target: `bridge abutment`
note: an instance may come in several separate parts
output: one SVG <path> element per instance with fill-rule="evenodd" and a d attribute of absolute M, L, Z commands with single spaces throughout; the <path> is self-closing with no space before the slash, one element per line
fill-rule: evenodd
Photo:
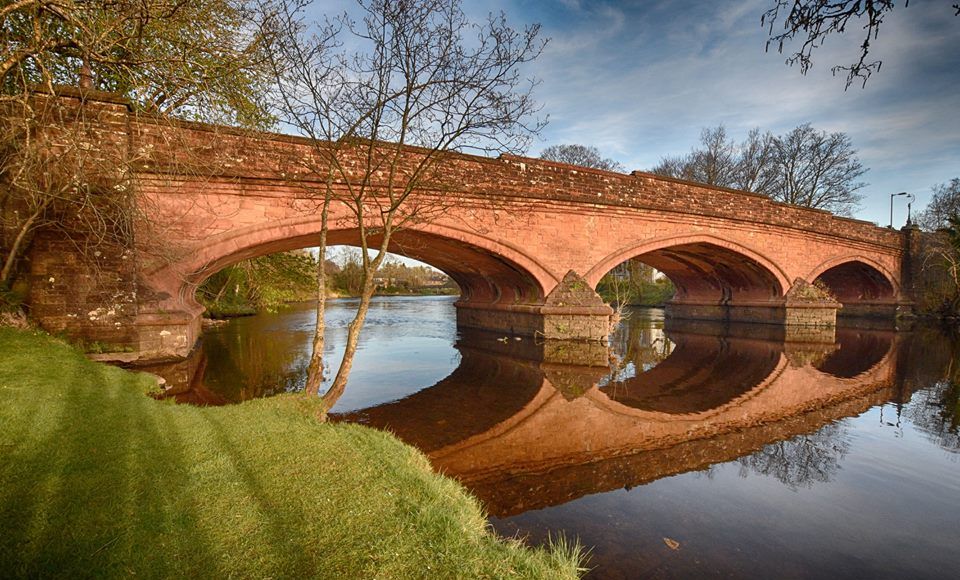
<path fill-rule="evenodd" d="M 202 331 L 202 315 L 185 312 L 174 312 L 156 313 L 141 313 L 136 317 L 135 326 L 136 330 L 134 348 L 138 360 L 148 361 L 181 358 L 187 357 L 196 345 Z"/>

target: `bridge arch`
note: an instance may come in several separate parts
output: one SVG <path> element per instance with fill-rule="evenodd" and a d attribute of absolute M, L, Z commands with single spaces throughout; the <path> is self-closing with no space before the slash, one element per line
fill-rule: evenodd
<path fill-rule="evenodd" d="M 595 288 L 603 276 L 624 261 L 637 258 L 665 274 L 677 287 L 677 298 L 715 301 L 736 299 L 767 300 L 781 297 L 790 285 L 788 276 L 769 258 L 745 246 L 707 234 L 694 234 L 657 238 L 622 247 L 602 260 L 588 272 L 584 279 Z"/>
<path fill-rule="evenodd" d="M 443 271 L 458 283 L 462 292 L 461 301 L 488 304 L 523 302 L 534 303 L 542 301 L 546 288 L 552 288 L 557 282 L 556 278 L 536 260 L 517 249 L 474 231 L 430 224 L 423 228 L 398 230 L 392 238 L 389 251 L 427 263 Z M 183 310 L 194 314 L 203 310 L 194 297 L 195 290 L 205 279 L 224 268 L 242 261 L 278 252 L 316 246 L 320 228 L 319 216 L 276 221 L 238 229 L 211 238 L 183 260 L 159 268 L 145 275 L 150 284 L 160 297 L 159 308 L 166 310 Z M 355 228 L 331 229 L 328 235 L 328 245 L 360 245 L 359 231 Z M 371 237 L 370 246 L 377 246 L 379 237 Z"/>
<path fill-rule="evenodd" d="M 895 278 L 882 264 L 865 256 L 859 255 L 851 255 L 824 261 L 812 271 L 807 279 L 813 281 L 819 281 L 826 285 L 840 302 L 844 304 L 867 301 L 893 301 L 899 296 L 900 290 Z"/>

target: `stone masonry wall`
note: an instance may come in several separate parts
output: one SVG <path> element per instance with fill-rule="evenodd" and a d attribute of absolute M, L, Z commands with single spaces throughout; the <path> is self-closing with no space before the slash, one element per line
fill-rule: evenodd
<path fill-rule="evenodd" d="M 58 227 L 41 230 L 33 240 L 28 258 L 30 289 L 28 302 L 31 316 L 48 331 L 66 334 L 91 346 L 109 350 L 131 350 L 136 332 L 135 320 L 138 308 L 137 281 L 137 257 L 128 231 L 122 223 L 131 212 L 135 197 L 123 194 L 133 187 L 127 179 L 126 165 L 130 117 L 127 105 L 101 93 L 67 90 L 59 96 L 38 94 L 34 103 L 40 122 L 37 139 L 46 138 L 55 151 L 64 150 L 60 163 L 71 163 L 86 170 L 85 179 L 94 187 L 109 187 L 114 198 L 108 206 L 94 208 L 92 204 L 69 204 L 59 209 Z M 92 233 L 86 229 L 89 221 L 102 221 L 104 230 Z M 95 205 L 99 193 L 90 196 Z"/>
<path fill-rule="evenodd" d="M 627 175 L 537 159 L 506 155 L 492 158 L 450 153 L 451 163 L 446 164 L 436 183 L 437 193 L 531 200 L 547 200 L 583 203 L 730 219 L 740 222 L 751 222 L 895 248 L 902 246 L 900 233 L 865 221 L 835 216 L 826 211 L 782 204 L 759 194 L 709 186 L 637 171 Z M 171 140 L 169 127 L 143 118 L 136 125 L 138 147 L 152 154 L 143 164 L 143 172 L 163 174 L 172 169 L 178 173 L 194 165 L 197 152 L 209 152 L 200 159 L 219 160 L 196 170 L 234 179 L 314 179 L 292 161 L 314 156 L 312 147 L 307 139 L 277 134 L 248 134 L 225 128 L 178 122 L 180 134 Z M 417 160 L 418 149 L 410 147 L 410 164 Z M 186 153 L 183 144 L 192 145 Z M 280 177 L 283 167 L 288 173 Z"/>

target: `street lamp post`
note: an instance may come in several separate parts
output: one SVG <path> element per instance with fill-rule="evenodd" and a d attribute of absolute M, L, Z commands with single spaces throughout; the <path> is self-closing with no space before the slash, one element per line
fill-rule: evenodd
<path fill-rule="evenodd" d="M 890 220 L 889 227 L 892 228 L 893 226 L 893 198 L 897 196 L 904 196 L 909 194 L 906 191 L 897 193 L 890 194 Z"/>

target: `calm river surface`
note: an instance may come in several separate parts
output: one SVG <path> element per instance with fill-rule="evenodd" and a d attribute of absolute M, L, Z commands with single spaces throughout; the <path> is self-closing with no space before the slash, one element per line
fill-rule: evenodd
<path fill-rule="evenodd" d="M 841 327 L 833 343 L 788 343 L 775 327 L 665 322 L 659 310 L 633 310 L 613 337 L 615 356 L 587 345 L 561 349 L 484 333 L 457 333 L 453 298 L 391 297 L 374 300 L 347 390 L 332 411 L 334 419 L 386 428 L 427 454 L 436 468 L 460 481 L 485 503 L 492 524 L 501 535 L 519 535 L 536 544 L 561 533 L 591 548 L 591 578 L 682 578 L 712 576 L 754 578 L 956 578 L 960 567 L 960 351 L 957 341 L 929 328 L 906 332 Z M 201 404 L 225 404 L 302 388 L 314 318 L 311 306 L 298 306 L 284 312 L 237 319 L 205 333 L 202 349 L 186 362 L 154 370 L 167 377 L 177 400 Z M 328 305 L 328 360 L 337 362 L 355 302 L 337 299 Z"/>

